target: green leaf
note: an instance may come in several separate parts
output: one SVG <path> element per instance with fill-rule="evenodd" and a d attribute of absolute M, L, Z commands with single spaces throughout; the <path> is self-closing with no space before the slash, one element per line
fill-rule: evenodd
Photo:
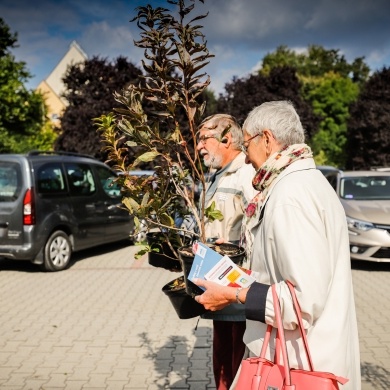
<path fill-rule="evenodd" d="M 164 213 L 159 216 L 159 218 L 161 223 L 167 226 L 169 226 L 173 227 L 174 225 L 174 221 L 172 217 L 165 213 Z"/>
<path fill-rule="evenodd" d="M 209 219 L 210 222 L 212 222 L 216 220 L 223 220 L 224 216 L 223 215 L 219 210 L 215 210 L 215 201 L 213 201 L 210 206 L 205 209 L 205 217 Z"/>
<path fill-rule="evenodd" d="M 124 197 L 122 200 L 122 202 L 126 207 L 132 214 L 137 212 L 139 210 L 140 206 L 133 198 L 128 197 Z"/>
<path fill-rule="evenodd" d="M 137 157 L 135 164 L 141 162 L 148 162 L 153 161 L 156 157 L 160 155 L 160 153 L 156 151 L 150 151 L 152 152 L 147 152 Z"/>
<path fill-rule="evenodd" d="M 151 249 L 149 245 L 147 245 L 140 243 L 138 243 L 134 244 L 140 247 L 140 250 L 134 255 L 135 259 L 139 259 L 144 255 L 147 253 L 151 252 Z"/>

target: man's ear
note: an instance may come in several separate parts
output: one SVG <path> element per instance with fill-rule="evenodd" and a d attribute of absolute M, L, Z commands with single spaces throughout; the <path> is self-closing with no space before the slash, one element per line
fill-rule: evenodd
<path fill-rule="evenodd" d="M 228 139 L 227 138 L 223 138 L 221 141 L 222 144 L 224 144 L 228 143 Z"/>

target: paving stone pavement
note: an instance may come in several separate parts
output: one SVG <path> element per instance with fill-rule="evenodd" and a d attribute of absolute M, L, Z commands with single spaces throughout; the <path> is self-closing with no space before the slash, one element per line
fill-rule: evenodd
<path fill-rule="evenodd" d="M 68 270 L 56 273 L 43 273 L 30 263 L 0 260 L 0 390 L 18 390 L 143 389 L 152 390 L 175 389 L 187 389 L 191 390 L 214 389 L 211 362 L 212 329 L 210 321 L 196 318 L 184 320 L 178 318 L 169 300 L 161 291 L 163 285 L 180 275 L 149 266 L 146 260 L 133 260 L 136 247 L 120 243 L 77 253 L 73 264 Z M 353 275 L 359 326 L 363 380 L 362 390 L 390 389 L 390 264 L 354 263 Z"/>

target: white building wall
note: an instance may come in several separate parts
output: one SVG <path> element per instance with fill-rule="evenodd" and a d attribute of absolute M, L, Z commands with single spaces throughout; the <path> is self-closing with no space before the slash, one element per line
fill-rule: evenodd
<path fill-rule="evenodd" d="M 62 78 L 65 74 L 67 70 L 68 66 L 83 62 L 88 58 L 84 51 L 80 47 L 74 40 L 70 46 L 68 51 L 58 64 L 45 81 L 60 99 L 63 100 L 61 96 L 65 89 L 64 83 L 62 82 Z"/>

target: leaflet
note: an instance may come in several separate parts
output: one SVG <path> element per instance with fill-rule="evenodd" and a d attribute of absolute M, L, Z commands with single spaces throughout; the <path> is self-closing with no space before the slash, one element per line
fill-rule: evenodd
<path fill-rule="evenodd" d="M 195 278 L 199 278 L 215 282 L 224 286 L 239 287 L 249 287 L 256 279 L 256 275 L 253 271 L 242 268 L 237 265 L 227 256 L 223 256 L 206 245 L 201 243 L 196 243 L 195 256 L 188 278 L 191 282 Z"/>

